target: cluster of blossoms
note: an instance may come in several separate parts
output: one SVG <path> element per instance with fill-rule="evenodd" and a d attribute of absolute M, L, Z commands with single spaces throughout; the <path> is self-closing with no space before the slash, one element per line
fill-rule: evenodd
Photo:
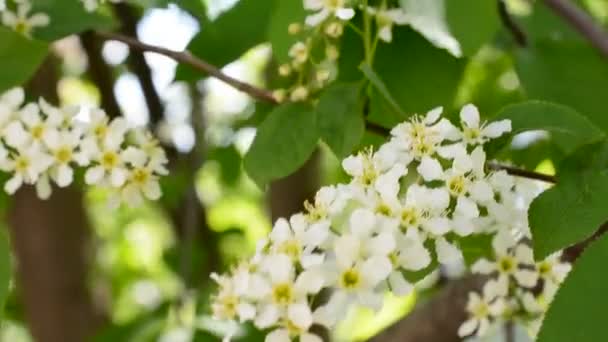
<path fill-rule="evenodd" d="M 123 201 L 131 205 L 137 205 L 145 198 L 158 199 L 161 194 L 158 178 L 167 173 L 166 167 L 167 159 L 164 151 L 150 133 L 142 129 L 131 129 L 123 118 L 116 118 L 110 121 L 105 112 L 99 109 L 92 109 L 85 121 L 76 118 L 80 108 L 74 107 L 56 108 L 41 98 L 38 102 L 24 103 L 24 93 L 22 88 L 16 88 L 0 95 L 0 169 L 12 176 L 4 185 L 5 192 L 12 194 L 24 184 L 35 184 L 38 196 L 44 200 L 52 194 L 51 181 L 60 187 L 66 187 L 74 181 L 74 168 L 79 167 L 86 169 L 84 178 L 87 184 L 105 187 L 111 190 L 113 204 L 118 204 Z"/>
<path fill-rule="evenodd" d="M 37 27 L 43 27 L 49 25 L 50 19 L 48 15 L 44 13 L 31 13 L 32 5 L 29 0 L 13 0 L 14 6 L 13 10 L 7 8 L 5 1 L 0 0 L 0 8 L 2 24 L 27 37 L 30 37 L 33 30 Z"/>
<path fill-rule="evenodd" d="M 467 308 L 470 318 L 462 324 L 459 330 L 459 335 L 466 336 L 475 333 L 479 336 L 483 336 L 488 330 L 490 323 L 510 320 L 519 322 L 526 326 L 531 336 L 536 336 L 541 325 L 545 313 L 553 299 L 559 286 L 564 280 L 571 268 L 569 263 L 561 261 L 561 253 L 556 253 L 539 262 L 535 262 L 531 248 L 522 240 L 518 241 L 504 231 L 494 236 L 493 247 L 495 255 L 494 260 L 482 259 L 478 260 L 472 267 L 472 272 L 493 276 L 484 285 L 482 293 L 470 293 Z"/>
<path fill-rule="evenodd" d="M 498 262 L 478 261 L 472 269 L 479 272 L 492 273 L 498 270 L 498 280 L 487 283 L 483 299 L 472 293 L 469 310 L 474 316 L 461 327 L 461 334 L 483 333 L 492 313 L 498 313 L 498 295 L 505 299 L 520 295 L 528 313 L 542 295 L 531 296 L 510 282 L 511 278 L 533 288 L 539 276 L 559 282 L 565 273 L 565 266 L 556 262 L 554 257 L 540 264 L 534 264 L 530 250 L 524 245 L 505 245 L 500 243 L 504 237 L 528 232 L 526 210 L 535 193 L 504 171 L 486 173 L 483 144 L 512 130 L 508 120 L 485 124 L 480 123 L 479 113 L 473 105 L 467 105 L 460 111 L 461 129 L 441 117 L 442 108 L 431 110 L 424 117 L 416 116 L 392 129 L 391 139 L 376 151 L 368 150 L 343 160 L 343 168 L 352 178 L 351 183 L 325 187 L 319 190 L 313 203 L 306 203 L 306 211 L 276 222 L 267 240 L 262 241 L 253 257 L 235 268 L 227 275 L 213 275 L 220 288 L 212 303 L 214 318 L 225 320 L 252 321 L 257 328 L 270 330 L 266 340 L 270 342 L 289 341 L 294 338 L 309 342 L 322 340 L 309 330 L 315 324 L 332 328 L 352 305 L 359 305 L 377 310 L 381 308 L 386 290 L 402 297 L 412 291 L 420 273 L 430 274 L 440 266 L 464 261 L 459 245 L 471 235 L 486 234 L 496 235 L 494 246 Z M 326 302 L 317 301 L 322 290 L 330 296 Z M 508 315 L 503 306 L 501 314 Z"/>
<path fill-rule="evenodd" d="M 292 45 L 289 51 L 290 62 L 279 66 L 278 73 L 289 80 L 291 84 L 289 87 L 275 90 L 274 94 L 278 101 L 282 101 L 288 98 L 291 102 L 305 101 L 335 79 L 337 75 L 337 67 L 336 62 L 339 57 L 339 39 L 343 35 L 345 27 L 356 14 L 355 9 L 359 7 L 369 16 L 375 18 L 377 28 L 374 46 L 379 39 L 390 43 L 392 39 L 392 28 L 394 24 L 406 24 L 409 20 L 401 8 L 386 9 L 384 5 L 379 8 L 368 7 L 364 8 L 358 5 L 356 1 L 344 0 L 304 0 L 304 8 L 312 13 L 306 17 L 304 23 L 291 23 L 287 29 L 290 34 L 297 37 L 298 41 Z"/>

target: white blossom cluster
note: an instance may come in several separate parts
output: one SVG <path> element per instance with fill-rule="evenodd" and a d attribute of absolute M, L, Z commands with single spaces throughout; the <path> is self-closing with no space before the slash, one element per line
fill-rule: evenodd
<path fill-rule="evenodd" d="M 477 107 L 467 104 L 460 112 L 460 129 L 441 116 L 442 108 L 433 109 L 424 116 L 416 116 L 391 130 L 391 139 L 376 151 L 368 150 L 347 158 L 342 163 L 344 169 L 352 178 L 351 183 L 325 187 L 319 190 L 313 203 L 306 203 L 306 211 L 276 222 L 268 238 L 261 242 L 254 257 L 239 265 L 226 275 L 213 275 L 220 288 L 212 303 L 214 317 L 221 320 L 252 321 L 258 328 L 271 330 L 265 339 L 269 342 L 290 341 L 296 337 L 305 342 L 322 341 L 309 330 L 315 324 L 332 328 L 353 304 L 377 310 L 381 308 L 386 290 L 402 297 L 412 291 L 415 283 L 414 273 L 429 273 L 444 265 L 464 260 L 459 245 L 471 235 L 486 234 L 496 235 L 494 246 L 498 262 L 483 260 L 477 262 L 473 268 L 477 272 L 491 273 L 505 268 L 504 255 L 512 264 L 507 275 L 487 284 L 483 299 L 472 293 L 469 308 L 474 317 L 461 328 L 460 334 L 482 333 L 496 308 L 494 299 L 499 295 L 505 296 L 516 290 L 508 283 L 514 279 L 530 285 L 540 277 L 563 279 L 563 265 L 550 258 L 545 263 L 535 264 L 527 247 L 500 244 L 500 240 L 517 232 L 528 237 L 527 208 L 535 193 L 504 171 L 486 172 L 483 144 L 512 130 L 509 119 L 487 124 L 481 123 Z M 329 300 L 318 302 L 322 290 L 329 295 Z M 481 301 L 487 305 L 481 309 L 476 308 Z M 532 304 L 528 298 L 525 305 Z"/>
<path fill-rule="evenodd" d="M 561 253 L 556 253 L 539 262 L 535 262 L 531 248 L 522 240 L 517 240 L 505 230 L 493 237 L 493 248 L 495 255 L 493 260 L 483 259 L 478 260 L 472 267 L 472 272 L 491 276 L 490 280 L 485 283 L 482 293 L 470 293 L 466 310 L 469 314 L 469 319 L 462 324 L 458 334 L 465 337 L 474 333 L 479 336 L 483 336 L 488 330 L 491 323 L 511 320 L 520 322 L 527 327 L 531 336 L 536 336 L 541 325 L 545 313 L 553 299 L 559 286 L 564 280 L 571 268 L 569 263 L 561 261 Z"/>
<path fill-rule="evenodd" d="M 23 184 L 35 185 L 39 197 L 46 200 L 52 193 L 51 181 L 59 187 L 66 187 L 74 181 L 75 168 L 80 167 L 85 169 L 84 179 L 86 184 L 105 187 L 111 190 L 113 204 L 125 202 L 131 205 L 137 205 L 142 202 L 143 198 L 158 199 L 162 193 L 158 182 L 160 176 L 167 174 L 165 153 L 151 134 L 143 129 L 131 129 L 123 118 L 116 118 L 111 121 L 102 109 L 92 109 L 86 121 L 77 119 L 78 107 L 57 108 L 49 104 L 42 98 L 37 102 L 25 103 L 24 89 L 16 88 L 0 95 L 0 169 L 12 177 L 3 185 L 6 192 L 13 195 Z"/>
<path fill-rule="evenodd" d="M 1 20 L 3 25 L 9 27 L 13 30 L 27 37 L 31 37 L 32 31 L 37 27 L 43 27 L 49 25 L 50 19 L 48 15 L 44 13 L 31 13 L 32 7 L 32 3 L 28 0 L 13 0 L 14 5 L 14 9 L 7 8 L 5 0 L 0 0 L 0 6 Z"/>
<path fill-rule="evenodd" d="M 356 15 L 355 8 L 360 8 L 376 22 L 375 45 L 379 39 L 390 43 L 392 39 L 392 27 L 396 24 L 407 24 L 407 17 L 402 9 L 398 8 L 391 9 L 367 7 L 363 8 L 354 1 L 346 0 L 303 0 L 303 7 L 311 13 L 305 18 L 304 23 L 291 23 L 287 29 L 290 34 L 298 38 L 289 51 L 290 62 L 279 66 L 278 74 L 293 82 L 287 87 L 274 90 L 274 97 L 281 102 L 287 99 L 293 102 L 306 101 L 336 78 L 338 72 L 336 62 L 339 57 L 339 38 L 343 35 L 346 24 Z"/>

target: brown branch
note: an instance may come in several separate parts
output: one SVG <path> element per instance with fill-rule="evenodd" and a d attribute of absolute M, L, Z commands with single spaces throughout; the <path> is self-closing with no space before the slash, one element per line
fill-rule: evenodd
<path fill-rule="evenodd" d="M 498 0 L 498 10 L 502 24 L 506 27 L 513 37 L 518 46 L 523 47 L 527 47 L 527 38 L 524 32 L 521 28 L 515 21 L 508 11 L 505 0 Z"/>
<path fill-rule="evenodd" d="M 142 89 L 149 113 L 149 123 L 152 127 L 158 123 L 163 119 L 164 111 L 164 105 L 154 85 L 152 77 L 152 72 L 146 60 L 142 51 L 137 49 L 131 49 L 129 58 L 127 62 L 129 67 L 137 77 Z M 125 3 L 118 3 L 114 5 L 114 10 L 122 25 L 121 30 L 124 35 L 133 37 L 137 36 L 137 28 L 138 16 L 132 6 Z"/>
<path fill-rule="evenodd" d="M 608 34 L 601 26 L 597 24 L 591 16 L 568 0 L 544 0 L 544 4 L 568 22 L 585 37 L 590 41 L 592 45 L 596 48 L 606 57 L 608 57 Z"/>
<path fill-rule="evenodd" d="M 557 183 L 557 180 L 555 176 L 539 173 L 510 166 L 496 163 L 497 162 L 487 162 L 486 164 L 489 169 L 494 170 L 504 170 L 509 174 L 513 176 L 521 177 L 530 179 L 537 180 L 549 183 Z"/>
<path fill-rule="evenodd" d="M 121 116 L 121 110 L 114 93 L 114 81 L 112 70 L 106 63 L 102 56 L 102 41 L 91 31 L 87 31 L 80 35 L 81 44 L 87 56 L 88 62 L 88 68 L 87 72 L 89 76 L 99 89 L 101 100 L 101 104 L 109 117 L 113 118 Z"/>
<path fill-rule="evenodd" d="M 114 40 L 122 42 L 137 50 L 157 53 L 163 55 L 190 66 L 197 70 L 216 78 L 249 95 L 256 99 L 276 104 L 278 103 L 270 91 L 259 88 L 244 82 L 225 74 L 221 70 L 205 61 L 194 56 L 187 51 L 177 51 L 164 48 L 143 43 L 133 38 L 121 34 L 104 32 L 98 32 L 98 35 L 108 40 Z"/>

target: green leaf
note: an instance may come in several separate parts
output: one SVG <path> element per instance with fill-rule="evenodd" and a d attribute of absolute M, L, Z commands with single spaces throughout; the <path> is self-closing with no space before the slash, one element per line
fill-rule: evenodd
<path fill-rule="evenodd" d="M 0 319 L 3 314 L 5 302 L 8 296 L 9 290 L 10 281 L 12 276 L 12 266 L 10 249 L 9 240 L 5 231 L 0 232 L 0 233 Z"/>
<path fill-rule="evenodd" d="M 300 23 L 302 26 L 306 13 L 301 1 L 279 1 L 272 15 L 268 29 L 268 39 L 271 44 L 274 58 L 275 58 L 278 64 L 289 62 L 290 58 L 288 54 L 291 47 L 297 40 L 297 35 L 291 35 L 288 31 L 289 25 L 293 23 Z"/>
<path fill-rule="evenodd" d="M 275 4 L 275 0 L 240 0 L 235 6 L 202 28 L 201 32 L 194 37 L 187 48 L 192 54 L 205 60 L 215 66 L 220 68 L 237 59 L 249 49 L 265 41 L 272 12 Z M 176 79 L 184 81 L 195 81 L 204 77 L 204 75 L 181 63 L 176 71 Z"/>
<path fill-rule="evenodd" d="M 561 42 L 547 41 L 537 42 L 536 46 L 524 49 L 519 49 L 517 53 L 517 72 L 524 89 L 529 97 L 559 103 L 570 106 L 586 116 L 603 131 L 608 132 L 608 115 L 606 115 L 606 98 L 608 94 L 608 64 L 597 51 L 585 44 L 581 43 L 565 41 Z"/>
<path fill-rule="evenodd" d="M 395 112 L 403 116 L 407 116 L 401 109 L 399 105 L 390 93 L 386 85 L 368 64 L 363 64 L 359 67 L 365 76 L 371 83 L 380 93 L 386 101 L 392 108 Z"/>
<path fill-rule="evenodd" d="M 25 83 L 33 75 L 48 53 L 48 45 L 43 42 L 28 39 L 4 27 L 0 27 L 0 64 L 2 67 L 0 70 L 0 92 Z"/>
<path fill-rule="evenodd" d="M 522 132 L 536 130 L 544 130 L 550 132 L 552 141 L 565 153 L 568 154 L 572 152 L 582 145 L 599 141 L 606 135 L 585 117 L 572 108 L 565 106 L 548 102 L 538 101 L 528 101 L 505 106 L 492 120 L 510 119 L 512 124 L 512 134 L 514 135 Z"/>
<path fill-rule="evenodd" d="M 608 298 L 605 293 L 608 285 L 608 277 L 606 277 L 605 266 L 608 259 L 608 235 L 604 235 L 596 241 L 590 244 L 576 262 L 573 269 L 559 290 L 545 318 L 537 342 L 606 341 L 605 311 L 608 306 Z"/>
<path fill-rule="evenodd" d="M 373 68 L 403 112 L 410 114 L 419 113 L 424 113 L 431 109 L 442 105 L 446 108 L 450 108 L 454 102 L 457 89 L 465 68 L 466 60 L 456 58 L 444 50 L 435 47 L 418 34 L 410 29 L 403 27 L 394 27 L 393 43 L 389 44 L 380 43 L 377 49 Z M 372 98 L 370 120 L 390 127 L 406 118 L 391 109 L 392 105 L 380 105 L 387 100 Z M 387 110 L 393 112 L 388 114 Z"/>
<path fill-rule="evenodd" d="M 321 96 L 316 109 L 317 123 L 321 137 L 328 145 L 337 157 L 342 158 L 350 154 L 360 143 L 365 131 L 365 124 L 363 115 L 362 104 L 359 96 L 361 92 L 361 84 L 336 83 L 325 90 Z"/>
<path fill-rule="evenodd" d="M 592 235 L 608 218 L 608 211 L 606 211 L 606 198 L 608 198 L 608 173 L 604 170 L 608 169 L 608 141 L 602 142 L 590 145 L 585 145 L 563 161 L 560 166 L 557 185 L 544 192 L 533 201 L 529 210 L 529 222 L 533 237 L 534 254 L 537 259 L 542 259 L 552 253 L 581 241 Z"/>
<path fill-rule="evenodd" d="M 446 0 L 446 13 L 448 24 L 450 31 L 459 42 L 464 56 L 472 56 L 486 43 L 492 39 L 500 27 L 500 21 L 498 13 L 497 1 L 479 0 L 468 0 L 464 1 Z"/>
<path fill-rule="evenodd" d="M 94 12 L 90 13 L 86 11 L 80 1 L 70 0 L 37 0 L 32 2 L 33 6 L 31 13 L 46 13 L 50 18 L 50 23 L 47 27 L 36 28 L 34 31 L 34 36 L 39 39 L 47 41 L 54 41 L 72 34 L 80 33 L 89 29 L 98 29 L 107 30 L 112 28 L 116 25 L 111 17 Z"/>
<path fill-rule="evenodd" d="M 248 175 L 262 187 L 270 181 L 287 176 L 294 172 L 307 161 L 316 148 L 319 137 L 314 113 L 309 106 L 302 104 L 284 104 L 272 111 L 260 126 L 251 147 L 244 160 L 244 165 Z"/>

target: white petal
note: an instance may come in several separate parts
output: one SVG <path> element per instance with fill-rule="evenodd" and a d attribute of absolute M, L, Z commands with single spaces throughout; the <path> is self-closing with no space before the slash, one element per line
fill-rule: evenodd
<path fill-rule="evenodd" d="M 291 260 L 287 255 L 282 254 L 278 254 L 267 257 L 264 261 L 264 269 L 270 276 L 274 284 L 288 282 L 292 279 L 293 275 L 293 264 Z"/>
<path fill-rule="evenodd" d="M 519 244 L 515 249 L 515 255 L 518 261 L 518 262 L 522 263 L 529 264 L 529 265 L 534 264 L 533 250 L 528 246 L 524 244 Z"/>
<path fill-rule="evenodd" d="M 58 186 L 61 187 L 65 187 L 72 183 L 73 179 L 73 172 L 72 168 L 67 165 L 59 165 L 57 169 L 57 175 L 55 180 Z"/>
<path fill-rule="evenodd" d="M 162 195 L 162 193 L 160 185 L 157 181 L 148 181 L 142 189 L 145 196 L 147 198 L 151 200 L 159 200 Z"/>
<path fill-rule="evenodd" d="M 355 13 L 355 11 L 351 8 L 339 8 L 335 13 L 336 17 L 343 20 L 349 20 L 354 17 Z"/>
<path fill-rule="evenodd" d="M 299 291 L 303 293 L 310 294 L 315 294 L 319 292 L 323 287 L 325 283 L 325 280 L 322 273 L 317 270 L 306 270 L 299 275 L 295 283 L 295 288 Z"/>
<path fill-rule="evenodd" d="M 26 131 L 21 123 L 17 121 L 13 121 L 5 128 L 4 132 L 4 136 L 6 143 L 10 146 L 17 148 L 23 147 L 27 141 L 28 141 L 29 137 Z"/>
<path fill-rule="evenodd" d="M 429 111 L 426 115 L 424 121 L 425 124 L 430 125 L 434 123 L 438 120 L 441 115 L 443 111 L 443 107 L 439 106 Z"/>
<path fill-rule="evenodd" d="M 374 213 L 369 210 L 365 209 L 356 209 L 352 214 L 350 218 L 350 229 L 352 233 L 360 237 L 364 237 L 369 235 L 374 228 L 376 220 Z"/>
<path fill-rule="evenodd" d="M 297 303 L 289 306 L 287 312 L 287 316 L 289 320 L 293 323 L 299 328 L 305 331 L 309 329 L 313 322 L 312 312 L 310 308 L 307 304 L 303 303 Z"/>
<path fill-rule="evenodd" d="M 2 102 L 7 104 L 14 109 L 21 105 L 24 102 L 25 98 L 25 93 L 23 88 L 19 87 L 17 88 L 13 88 L 3 94 L 1 98 L 0 97 L 0 102 Z"/>
<path fill-rule="evenodd" d="M 239 303 L 237 306 L 237 311 L 239 318 L 241 322 L 249 321 L 255 318 L 256 311 L 255 306 L 252 305 L 247 303 Z"/>
<path fill-rule="evenodd" d="M 257 316 L 254 322 L 256 327 L 261 328 L 259 329 L 264 329 L 268 328 L 273 325 L 278 321 L 280 313 L 277 307 L 269 304 L 262 308 L 260 312 Z"/>
<path fill-rule="evenodd" d="M 378 293 L 371 291 L 365 291 L 363 292 L 359 292 L 358 295 L 359 304 L 363 306 L 371 309 L 377 312 L 381 309 L 383 305 L 384 295 L 383 293 Z"/>
<path fill-rule="evenodd" d="M 470 189 L 470 193 L 472 198 L 477 201 L 481 203 L 488 202 L 494 198 L 494 193 L 492 187 L 485 181 L 475 181 L 472 185 Z"/>
<path fill-rule="evenodd" d="M 427 220 L 424 225 L 424 228 L 431 233 L 437 236 L 447 234 L 450 230 L 450 220 L 446 217 L 434 217 Z"/>
<path fill-rule="evenodd" d="M 538 274 L 536 271 L 524 269 L 519 269 L 521 270 L 516 271 L 514 275 L 519 284 L 525 287 L 531 288 L 535 286 L 537 284 L 538 280 Z"/>
<path fill-rule="evenodd" d="M 473 105 L 471 104 L 467 104 L 461 109 L 460 116 L 461 120 L 470 128 L 478 128 L 479 126 L 479 122 L 480 118 L 478 109 Z"/>
<path fill-rule="evenodd" d="M 366 245 L 368 250 L 371 255 L 385 256 L 392 252 L 396 247 L 396 243 L 394 238 L 392 232 L 385 232 L 379 234 L 368 241 Z"/>
<path fill-rule="evenodd" d="M 334 251 L 336 255 L 336 260 L 339 265 L 343 268 L 350 268 L 354 263 L 357 259 L 360 254 L 360 240 L 351 235 L 345 235 L 340 237 L 335 241 L 334 246 Z"/>
<path fill-rule="evenodd" d="M 468 218 L 474 218 L 479 217 L 479 210 L 476 204 L 468 198 L 464 196 L 459 196 L 457 200 L 456 209 L 455 207 L 455 212 L 464 216 Z"/>
<path fill-rule="evenodd" d="M 462 254 L 460 250 L 454 245 L 450 243 L 444 238 L 438 238 L 436 241 L 436 249 L 438 261 L 443 264 L 450 264 L 458 262 L 462 260 Z"/>
<path fill-rule="evenodd" d="M 127 172 L 125 169 L 121 168 L 113 168 L 110 174 L 110 181 L 111 185 L 115 187 L 119 187 L 123 185 L 125 183 L 127 176 Z"/>
<path fill-rule="evenodd" d="M 483 135 L 492 138 L 497 138 L 506 133 L 512 131 L 511 120 L 500 120 L 502 121 L 493 122 L 487 125 L 483 130 Z"/>
<path fill-rule="evenodd" d="M 417 169 L 418 173 L 422 176 L 424 180 L 428 182 L 442 178 L 443 174 L 442 168 L 440 164 L 436 159 L 426 156 L 422 158 L 422 159 L 420 164 Z"/>
<path fill-rule="evenodd" d="M 322 8 L 323 8 L 324 2 L 323 0 L 304 0 L 303 4 L 305 9 L 310 10 L 318 10 Z"/>
<path fill-rule="evenodd" d="M 310 15 L 306 17 L 305 22 L 308 26 L 314 27 L 319 25 L 320 24 L 329 16 L 330 12 L 326 9 L 323 9 L 317 13 Z"/>
<path fill-rule="evenodd" d="M 413 285 L 406 280 L 401 273 L 397 272 L 393 272 L 389 277 L 388 281 L 392 291 L 395 295 L 400 296 L 404 296 L 410 293 L 413 289 Z"/>
<path fill-rule="evenodd" d="M 365 261 L 361 267 L 361 271 L 362 275 L 366 280 L 368 285 L 375 286 L 381 281 L 385 280 L 392 271 L 392 265 L 389 259 L 385 257 L 374 256 Z"/>
<path fill-rule="evenodd" d="M 384 25 L 383 28 L 382 26 L 378 32 L 378 35 L 380 39 L 388 43 L 390 43 L 392 40 L 392 25 Z"/>
<path fill-rule="evenodd" d="M 269 333 L 265 338 L 265 342 L 291 342 L 291 337 L 290 339 L 289 333 L 287 329 L 278 329 Z"/>
<path fill-rule="evenodd" d="M 477 329 L 478 325 L 478 321 L 474 318 L 470 318 L 461 325 L 458 330 L 458 335 L 461 337 L 465 337 L 470 335 Z"/>
<path fill-rule="evenodd" d="M 43 13 L 38 13 L 31 16 L 28 20 L 29 24 L 32 26 L 46 26 L 50 23 L 50 19 L 49 16 Z"/>
<path fill-rule="evenodd" d="M 21 186 L 23 182 L 23 179 L 21 175 L 17 174 L 14 175 L 14 176 L 5 183 L 4 189 L 6 193 L 10 194 L 14 194 Z"/>
<path fill-rule="evenodd" d="M 90 185 L 99 184 L 100 182 L 103 178 L 105 174 L 103 167 L 99 166 L 95 166 L 95 167 L 88 169 L 86 173 L 85 174 L 85 180 L 86 184 Z"/>
<path fill-rule="evenodd" d="M 281 243 L 289 239 L 292 235 L 291 229 L 287 220 L 283 218 L 279 218 L 276 222 L 269 236 L 271 240 L 276 243 Z"/>
<path fill-rule="evenodd" d="M 363 161 L 361 157 L 359 156 L 350 156 L 346 158 L 342 161 L 342 166 L 346 173 L 352 176 L 358 176 L 362 174 L 363 170 Z"/>
<path fill-rule="evenodd" d="M 37 180 L 36 187 L 37 196 L 41 199 L 45 200 L 49 198 L 51 196 L 52 190 L 51 185 L 49 181 L 48 176 L 45 175 L 41 177 Z"/>
<path fill-rule="evenodd" d="M 494 272 L 496 270 L 496 266 L 495 263 L 491 262 L 488 260 L 484 258 L 485 259 L 480 259 L 473 264 L 471 270 L 476 273 L 487 274 Z"/>

